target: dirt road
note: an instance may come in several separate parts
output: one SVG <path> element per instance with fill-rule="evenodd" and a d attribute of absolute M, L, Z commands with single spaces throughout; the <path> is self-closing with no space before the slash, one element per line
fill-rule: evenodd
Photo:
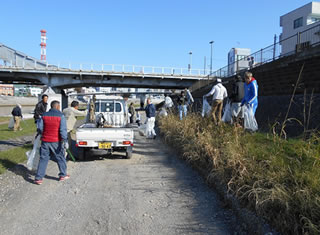
<path fill-rule="evenodd" d="M 28 172 L 23 165 L 0 176 L 0 234 L 126 234 L 233 234 L 236 220 L 230 211 L 222 208 L 217 196 L 212 190 L 208 188 L 201 177 L 182 161 L 170 153 L 160 140 L 147 140 L 136 133 L 133 159 L 123 159 L 118 155 L 101 159 L 95 159 L 84 162 L 68 162 L 68 170 L 72 177 L 64 182 L 58 182 L 57 176 L 58 170 L 55 162 L 50 162 L 44 182 L 41 186 L 32 183 L 34 176 Z"/>

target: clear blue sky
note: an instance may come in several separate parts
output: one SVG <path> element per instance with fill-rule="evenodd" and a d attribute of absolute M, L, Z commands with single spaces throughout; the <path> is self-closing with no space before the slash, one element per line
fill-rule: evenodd
<path fill-rule="evenodd" d="M 213 68 L 217 69 L 227 64 L 227 53 L 233 47 L 250 48 L 254 52 L 273 43 L 274 34 L 280 35 L 279 17 L 284 14 L 310 2 L 305 0 L 233 0 L 229 1 L 201 0 L 153 0 L 116 0 L 112 1 L 104 0 L 76 0 L 33 1 L 17 0 L 1 1 L 1 19 L 0 42 L 36 58 L 40 58 L 40 29 L 46 29 L 48 38 L 47 45 L 47 59 L 51 64 L 59 61 L 77 63 L 92 63 L 165 66 L 170 67 L 186 67 L 189 62 L 189 51 L 193 52 L 193 68 L 203 68 L 205 55 L 209 66 L 210 56 L 210 48 L 209 41 L 214 40 L 213 59 Z"/>

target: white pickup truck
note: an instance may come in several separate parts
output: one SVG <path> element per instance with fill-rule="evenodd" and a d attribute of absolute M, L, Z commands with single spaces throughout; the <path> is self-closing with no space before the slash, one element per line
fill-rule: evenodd
<path fill-rule="evenodd" d="M 96 151 L 106 151 L 110 154 L 115 151 L 120 152 L 126 152 L 126 158 L 129 159 L 132 157 L 134 134 L 133 129 L 128 122 L 128 114 L 126 101 L 121 96 L 115 96 L 97 95 L 94 101 L 94 111 L 95 117 L 93 122 L 89 122 L 90 118 L 90 113 L 88 113 L 85 124 L 81 125 L 76 132 L 76 145 L 78 148 L 78 160 L 85 160 L 87 155 L 87 151 L 91 150 Z M 90 99 L 89 105 L 93 103 Z"/>

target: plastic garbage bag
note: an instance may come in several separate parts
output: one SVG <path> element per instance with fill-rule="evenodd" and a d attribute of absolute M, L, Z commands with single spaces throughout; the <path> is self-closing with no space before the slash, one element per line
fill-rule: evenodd
<path fill-rule="evenodd" d="M 207 98 L 203 98 L 203 102 L 202 113 L 202 117 L 203 117 L 210 114 L 211 110 L 211 106 L 210 105 L 206 99 Z"/>
<path fill-rule="evenodd" d="M 9 121 L 8 127 L 9 129 L 13 129 L 14 127 L 14 120 L 12 116 Z"/>
<path fill-rule="evenodd" d="M 241 103 L 234 102 L 230 104 L 231 108 L 231 111 L 232 117 L 238 117 L 239 115 L 239 118 L 243 118 L 243 113 Z"/>
<path fill-rule="evenodd" d="M 230 102 L 227 102 L 226 106 L 224 108 L 224 112 L 222 117 L 222 121 L 226 123 L 226 122 L 230 122 L 232 121 L 232 117 L 231 106 Z"/>
<path fill-rule="evenodd" d="M 243 109 L 244 119 L 244 128 L 247 130 L 253 131 L 254 132 L 258 130 L 258 125 L 254 116 L 253 112 L 253 108 L 249 105 L 245 105 Z"/>
<path fill-rule="evenodd" d="M 146 132 L 147 126 L 146 124 L 143 124 L 139 126 L 138 130 L 140 135 L 142 136 L 146 136 Z"/>
<path fill-rule="evenodd" d="M 171 98 L 168 96 L 165 98 L 165 107 L 167 108 L 171 108 L 173 106 L 173 102 Z"/>
<path fill-rule="evenodd" d="M 165 108 L 162 108 L 160 112 L 159 111 L 159 116 L 162 117 L 168 116 L 168 114 Z"/>
<path fill-rule="evenodd" d="M 28 170 L 33 171 L 37 170 L 40 158 L 40 141 L 41 135 L 38 135 L 35 140 L 34 142 L 33 149 L 31 150 L 26 152 L 27 158 L 28 158 L 27 165 Z"/>

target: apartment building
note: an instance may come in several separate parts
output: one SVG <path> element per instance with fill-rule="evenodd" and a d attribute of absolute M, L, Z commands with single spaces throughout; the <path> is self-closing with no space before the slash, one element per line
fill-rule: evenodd
<path fill-rule="evenodd" d="M 286 55 L 294 52 L 298 49 L 300 49 L 304 47 L 308 47 L 317 43 L 320 43 L 320 2 L 311 2 L 305 5 L 286 14 L 280 17 L 280 25 L 282 28 L 282 32 L 280 36 L 281 52 L 282 55 Z"/>

